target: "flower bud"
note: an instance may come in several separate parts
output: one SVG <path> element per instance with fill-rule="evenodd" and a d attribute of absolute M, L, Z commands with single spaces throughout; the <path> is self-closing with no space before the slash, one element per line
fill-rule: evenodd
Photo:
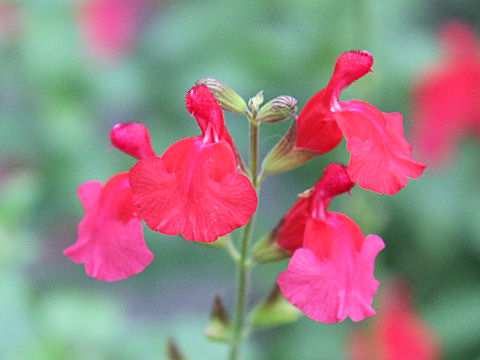
<path fill-rule="evenodd" d="M 263 328 L 287 324 L 295 321 L 301 316 L 301 311 L 288 302 L 284 297 L 277 284 L 275 286 L 265 300 L 250 313 L 250 324 L 256 328 Z"/>
<path fill-rule="evenodd" d="M 266 175 L 274 175 L 291 170 L 315 158 L 319 154 L 316 152 L 296 147 L 297 129 L 297 124 L 295 120 L 294 122 L 289 130 L 279 142 L 269 153 L 264 160 L 262 166 L 263 170 Z"/>
<path fill-rule="evenodd" d="M 169 339 L 168 341 L 167 348 L 167 359 L 170 360 L 185 360 L 184 356 L 181 353 L 176 343 L 173 339 Z"/>
<path fill-rule="evenodd" d="M 274 123 L 283 121 L 287 120 L 293 116 L 297 111 L 297 100 L 291 96 L 283 95 L 271 100 L 263 106 L 260 109 L 257 116 L 257 119 L 262 122 L 269 123 Z"/>
<path fill-rule="evenodd" d="M 283 221 L 279 221 L 281 222 L 267 235 L 259 240 L 255 245 L 253 249 L 253 257 L 256 262 L 261 263 L 275 262 L 276 261 L 282 260 L 291 256 L 292 255 L 277 244 L 278 239 L 283 225 Z"/>
<path fill-rule="evenodd" d="M 248 105 L 251 109 L 252 111 L 257 112 L 259 108 L 263 103 L 264 99 L 263 92 L 263 90 L 261 90 L 253 97 L 249 100 Z"/>
<path fill-rule="evenodd" d="M 228 341 L 229 337 L 229 322 L 228 315 L 225 309 L 222 300 L 217 294 L 215 297 L 211 315 L 211 320 L 206 330 L 206 335 L 210 340 L 223 342 Z"/>
<path fill-rule="evenodd" d="M 245 101 L 234 91 L 222 82 L 218 80 L 211 78 L 207 78 L 196 81 L 196 85 L 202 85 L 207 86 L 214 96 L 220 105 L 224 110 L 242 114 L 246 112 L 247 108 Z"/>

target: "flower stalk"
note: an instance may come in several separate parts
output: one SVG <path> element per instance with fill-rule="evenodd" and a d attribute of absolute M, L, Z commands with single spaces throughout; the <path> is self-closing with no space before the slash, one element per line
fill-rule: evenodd
<path fill-rule="evenodd" d="M 237 360 L 239 356 L 241 344 L 243 339 L 245 311 L 248 291 L 248 283 L 250 263 L 248 256 L 248 251 L 254 224 L 255 213 L 243 229 L 240 245 L 240 257 L 237 263 L 237 287 L 235 311 L 232 327 L 231 343 L 229 360 Z M 258 176 L 258 149 L 259 123 L 253 114 L 250 124 L 250 171 L 252 183 L 258 194 L 257 178 Z"/>

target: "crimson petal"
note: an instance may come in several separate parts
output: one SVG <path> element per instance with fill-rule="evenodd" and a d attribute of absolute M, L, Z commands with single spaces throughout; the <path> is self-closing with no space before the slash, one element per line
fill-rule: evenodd
<path fill-rule="evenodd" d="M 204 144 L 201 136 L 183 139 L 170 146 L 162 156 L 142 160 L 135 165 L 130 172 L 130 181 L 133 193 L 133 200 L 141 215 L 151 229 L 170 235 L 182 234 L 187 240 L 206 242 L 211 242 L 246 224 L 255 211 L 258 202 L 255 190 L 247 177 L 236 172 L 236 161 L 231 147 L 225 139 L 215 143 Z"/>
<path fill-rule="evenodd" d="M 394 194 L 406 185 L 409 177 L 415 179 L 421 175 L 426 165 L 414 160 L 411 156 L 411 147 L 404 137 L 403 133 L 402 116 L 398 113 L 384 113 L 368 103 L 355 100 L 340 102 L 341 110 L 334 112 L 335 121 L 340 128 L 347 141 L 347 147 L 350 151 L 351 157 L 348 167 L 348 172 L 353 182 L 358 183 L 360 187 L 384 194 Z"/>
<path fill-rule="evenodd" d="M 330 151 L 336 147 L 342 141 L 342 134 L 332 117 L 329 103 L 330 99 L 326 97 L 325 88 L 312 97 L 303 108 L 297 119 L 297 138 L 296 147 L 316 152 L 320 155 Z"/>

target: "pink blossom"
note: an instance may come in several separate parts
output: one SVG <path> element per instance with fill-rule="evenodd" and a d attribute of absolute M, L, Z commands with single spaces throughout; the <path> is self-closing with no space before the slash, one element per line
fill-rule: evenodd
<path fill-rule="evenodd" d="M 81 185 L 76 192 L 85 210 L 85 215 L 78 227 L 78 238 L 76 243 L 65 250 L 64 255 L 69 256 L 73 262 L 84 263 L 86 274 L 99 280 L 114 281 L 123 279 L 139 273 L 153 261 L 153 255 L 147 247 L 144 240 L 142 222 L 137 210 L 133 203 L 131 190 L 127 171 L 113 176 L 103 187 L 100 181 L 88 181 Z M 111 131 L 112 144 L 127 153 L 140 159 L 155 155 L 150 143 L 150 139 L 148 131 L 141 123 L 116 124 Z"/>
<path fill-rule="evenodd" d="M 414 87 L 414 104 L 415 108 L 414 119 L 414 136 L 419 149 L 424 157 L 430 161 L 438 163 L 448 158 L 463 136 L 467 135 L 470 131 L 480 132 L 480 73 L 480 47 L 473 29 L 462 23 L 454 22 L 444 25 L 440 39 L 444 49 L 444 57 L 428 69 L 425 74 L 420 76 Z"/>
<path fill-rule="evenodd" d="M 80 29 L 87 47 L 93 55 L 97 58 L 110 60 L 119 58 L 130 50 L 137 34 L 146 5 L 145 0 L 85 0 L 79 8 L 78 18 Z"/>
<path fill-rule="evenodd" d="M 388 288 L 388 292 L 381 302 L 379 312 L 372 326 L 368 328 L 355 328 L 350 341 L 350 360 L 403 360 L 407 359 L 434 360 L 439 357 L 440 349 L 438 342 L 425 322 L 416 313 L 409 300 L 409 293 L 406 287 L 397 283 Z"/>
<path fill-rule="evenodd" d="M 342 214 L 328 211 L 327 207 L 333 197 L 349 190 L 353 185 L 345 168 L 337 164 L 332 164 L 327 168 L 323 177 L 318 182 L 309 196 L 299 200 L 282 221 L 282 228 L 277 244 L 293 254 L 287 269 L 278 278 L 278 284 L 286 299 L 314 320 L 327 323 L 333 323 L 345 320 L 348 315 L 355 322 L 376 314 L 371 305 L 379 283 L 373 276 L 375 256 L 385 247 L 382 239 L 375 235 L 364 236 L 358 226 L 349 218 Z"/>

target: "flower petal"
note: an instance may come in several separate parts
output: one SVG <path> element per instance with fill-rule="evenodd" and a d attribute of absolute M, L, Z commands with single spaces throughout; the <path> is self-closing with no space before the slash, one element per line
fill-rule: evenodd
<path fill-rule="evenodd" d="M 206 85 L 196 85 L 187 92 L 185 99 L 185 105 L 187 109 L 196 119 L 203 133 L 206 133 L 208 124 L 211 124 L 215 130 L 216 134 L 221 138 L 225 129 L 223 113 L 221 108 L 214 96 Z"/>
<path fill-rule="evenodd" d="M 354 327 L 349 346 L 350 359 L 355 360 L 386 359 L 393 360 L 415 359 L 428 360 L 439 359 L 440 351 L 439 343 L 427 325 L 414 310 L 409 300 L 408 290 L 403 283 L 394 282 L 393 286 L 387 286 L 381 294 L 378 314 L 373 322 L 366 327 Z"/>
<path fill-rule="evenodd" d="M 417 315 L 409 301 L 408 289 L 403 287 L 399 284 L 395 284 L 391 289 L 389 295 L 383 303 L 377 321 L 378 340 L 384 347 L 384 351 L 388 358 L 393 360 L 412 359 L 433 360 L 438 358 L 440 348 L 433 334 L 422 319 Z"/>
<path fill-rule="evenodd" d="M 130 181 L 132 188 L 134 202 L 147 225 L 154 230 L 170 235 L 176 235 L 180 233 L 188 240 L 194 241 L 211 242 L 246 224 L 255 211 L 258 202 L 255 190 L 247 177 L 236 172 L 236 163 L 231 146 L 224 139 L 216 143 L 204 144 L 201 135 L 181 140 L 172 145 L 161 157 L 145 159 L 136 164 L 130 172 Z"/>
<path fill-rule="evenodd" d="M 309 217 L 308 206 L 308 198 L 300 198 L 285 216 L 282 220 L 280 235 L 276 243 L 286 251 L 292 254 L 303 245 L 303 240 L 306 223 Z"/>
<path fill-rule="evenodd" d="M 123 279 L 143 271 L 145 267 L 149 265 L 153 259 L 153 255 L 146 246 L 143 236 L 143 228 L 132 202 L 131 192 L 128 181 L 128 173 L 120 173 L 110 179 L 100 191 L 100 182 L 87 182 L 79 187 L 78 193 L 86 209 L 86 213 L 78 227 L 78 239 L 76 243 L 64 251 L 64 255 L 69 256 L 73 262 L 84 263 L 86 272 L 89 276 L 106 281 L 114 281 Z"/>
<path fill-rule="evenodd" d="M 348 316 L 354 321 L 359 321 L 376 314 L 371 305 L 378 286 L 378 281 L 373 277 L 374 261 L 377 254 L 384 246 L 382 239 L 375 235 L 369 235 L 364 239 L 360 229 L 353 221 L 344 215 L 337 213 L 328 212 L 327 222 L 310 219 L 305 230 L 305 247 L 296 250 L 291 259 L 287 270 L 278 276 L 278 283 L 286 299 L 314 320 L 327 323 L 342 321 Z"/>
<path fill-rule="evenodd" d="M 329 100 L 325 96 L 327 91 L 323 90 L 315 95 L 309 100 L 300 113 L 297 120 L 297 138 L 296 147 L 318 152 L 318 155 L 328 152 L 335 148 L 342 141 L 342 133 L 333 119 L 331 115 Z"/>
<path fill-rule="evenodd" d="M 87 181 L 78 187 L 77 191 L 77 195 L 79 198 L 84 208 L 86 213 L 92 212 L 96 210 L 98 200 L 99 200 L 102 188 L 102 185 L 100 181 Z"/>
<path fill-rule="evenodd" d="M 407 177 L 416 178 L 421 175 L 426 165 L 412 159 L 411 154 L 411 147 L 404 137 L 403 133 L 402 116 L 398 113 L 384 113 L 368 103 L 355 100 L 340 102 L 341 110 L 334 112 L 334 117 L 347 141 L 347 147 L 350 151 L 351 157 L 348 169 L 352 181 L 358 183 L 360 187 L 384 194 L 395 194 L 408 183 Z"/>

